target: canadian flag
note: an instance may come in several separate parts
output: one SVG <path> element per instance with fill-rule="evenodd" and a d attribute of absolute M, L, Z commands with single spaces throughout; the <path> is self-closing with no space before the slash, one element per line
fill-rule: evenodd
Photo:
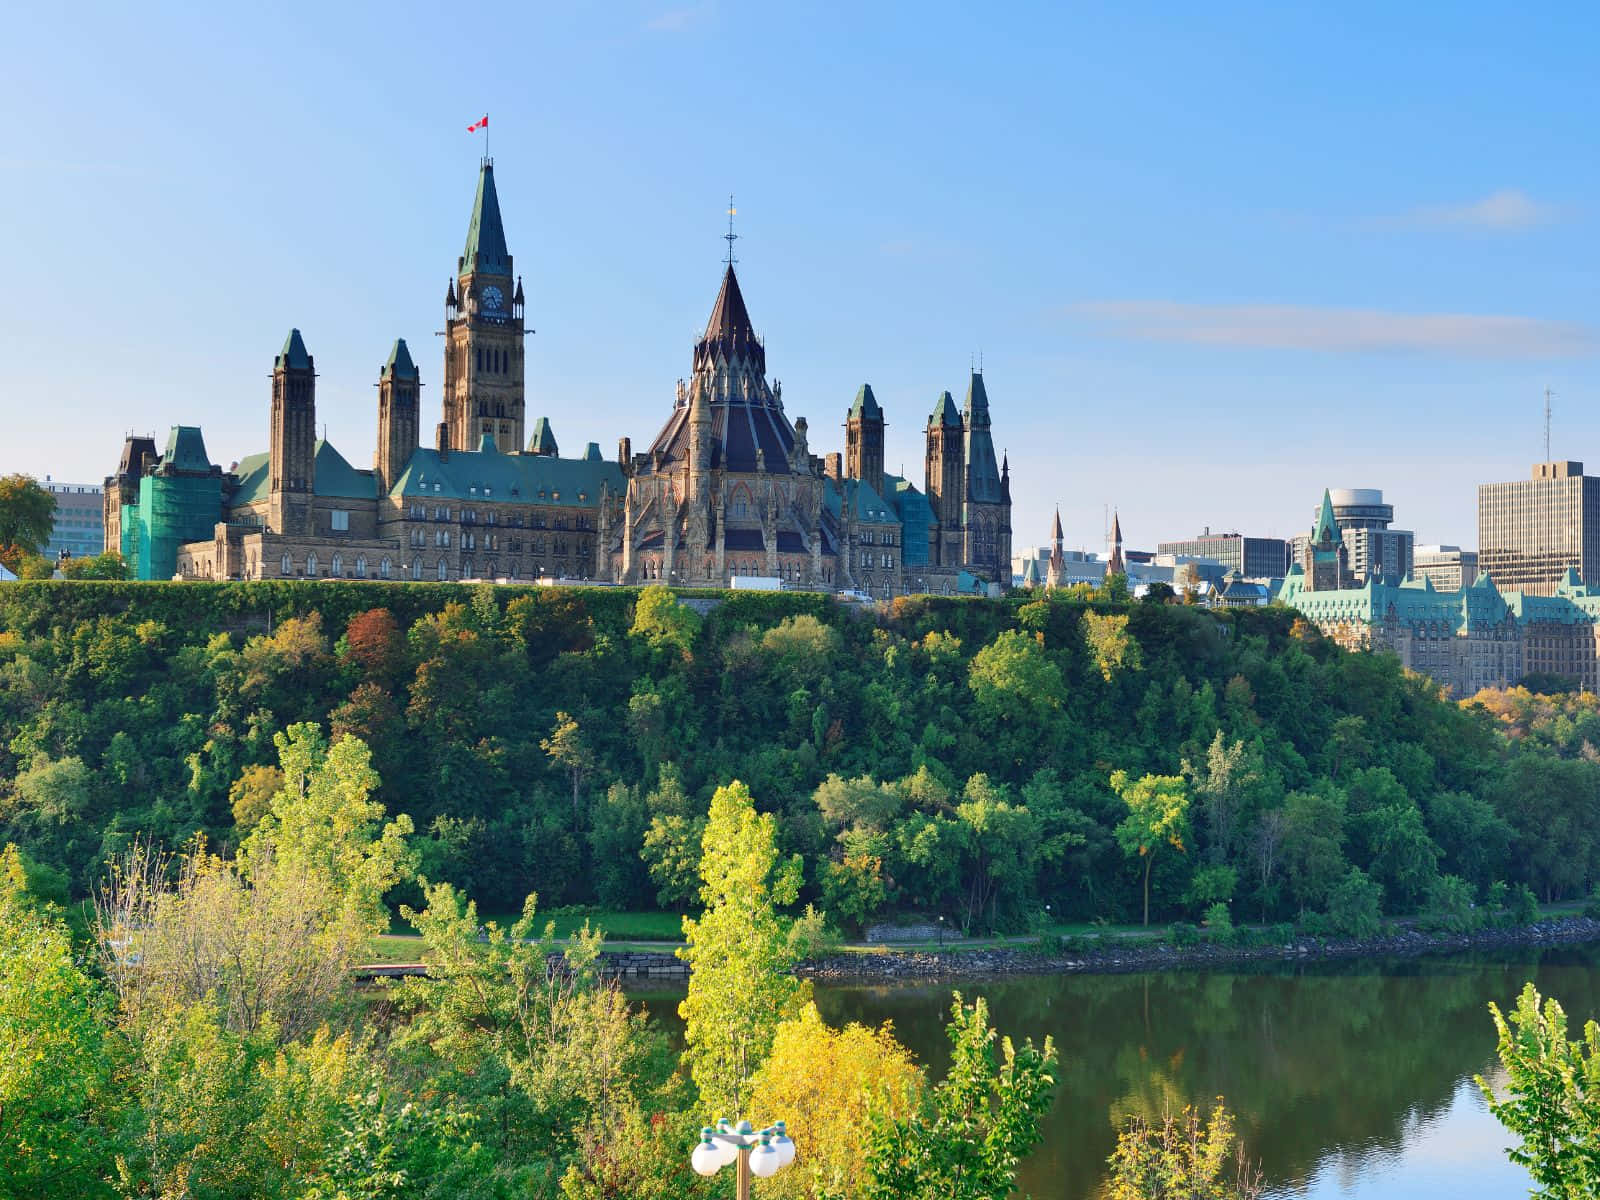
<path fill-rule="evenodd" d="M 469 132 L 473 132 L 482 129 L 486 128 L 489 119 L 486 113 L 479 121 L 475 122 L 467 127 Z"/>

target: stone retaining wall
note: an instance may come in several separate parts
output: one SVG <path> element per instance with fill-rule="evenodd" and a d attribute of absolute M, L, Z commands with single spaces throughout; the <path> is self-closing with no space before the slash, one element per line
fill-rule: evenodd
<path fill-rule="evenodd" d="M 1466 934 L 1432 934 L 1404 931 L 1369 939 L 1318 939 L 1300 936 L 1282 945 L 1261 947 L 1117 945 L 1114 938 L 1085 952 L 1046 954 L 1033 947 L 1006 947 L 974 951 L 896 952 L 838 955 L 801 964 L 797 972 L 812 978 L 831 981 L 877 980 L 931 981 L 1041 974 L 1114 973 L 1151 970 L 1220 968 L 1249 963 L 1398 957 L 1497 948 L 1600 942 L 1600 921 L 1584 917 L 1570 917 L 1517 928 L 1483 930 Z"/>

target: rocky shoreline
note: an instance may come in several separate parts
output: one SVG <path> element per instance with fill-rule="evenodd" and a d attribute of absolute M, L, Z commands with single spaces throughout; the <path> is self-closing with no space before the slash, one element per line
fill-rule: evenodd
<path fill-rule="evenodd" d="M 1049 974 L 1108 973 L 1180 969 L 1204 970 L 1268 962 L 1306 962 L 1418 956 L 1427 954 L 1600 942 L 1600 920 L 1574 916 L 1513 928 L 1481 930 L 1462 934 L 1425 933 L 1407 930 L 1367 939 L 1322 939 L 1298 936 L 1282 945 L 1241 947 L 1204 944 L 1191 946 L 1106 944 L 1084 951 L 1045 953 L 1032 946 L 1002 947 L 975 951 L 901 952 L 837 955 L 800 964 L 796 972 L 812 979 L 836 982 L 941 981 Z"/>

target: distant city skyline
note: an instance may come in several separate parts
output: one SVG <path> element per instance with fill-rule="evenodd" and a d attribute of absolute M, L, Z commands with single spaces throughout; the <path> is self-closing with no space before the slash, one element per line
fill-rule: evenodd
<path fill-rule="evenodd" d="M 961 394 L 970 358 L 982 353 L 998 449 L 1010 453 L 1016 546 L 1044 544 L 1058 503 L 1069 547 L 1102 552 L 1105 509 L 1118 510 L 1130 549 L 1226 530 L 1288 539 L 1307 530 L 1323 487 L 1380 488 L 1418 542 L 1476 546 L 1476 485 L 1522 478 L 1543 457 L 1543 388 L 1554 389 L 1553 457 L 1600 465 L 1595 167 L 1588 124 L 1596 93 L 1586 56 L 1600 18 L 1578 5 L 1506 19 L 1490 4 L 1404 12 L 1363 4 L 1320 15 L 1255 5 L 1153 14 L 1025 8 L 981 15 L 942 5 L 816 13 L 735 6 L 622 4 L 606 11 L 505 11 L 477 31 L 497 48 L 493 65 L 459 60 L 470 30 L 424 37 L 437 14 L 297 8 L 239 14 L 220 29 L 175 6 L 15 12 L 0 50 L 0 91 L 13 118 L 0 159 L 0 212 L 13 279 L 0 298 L 0 468 L 89 482 L 111 473 L 122 434 L 197 423 L 223 466 L 266 448 L 266 375 L 289 327 L 300 327 L 321 373 L 318 417 L 358 467 L 370 461 L 377 371 L 397 335 L 414 346 L 430 412 L 442 383 L 442 296 L 460 251 L 483 135 L 465 129 L 486 111 L 509 237 L 528 291 L 528 417 L 548 416 L 564 448 L 652 435 L 717 289 L 728 192 L 736 194 L 741 282 L 791 416 L 807 416 L 816 453 L 843 449 L 845 410 L 864 381 L 889 415 L 885 465 L 921 482 L 922 423 L 941 389 Z"/>

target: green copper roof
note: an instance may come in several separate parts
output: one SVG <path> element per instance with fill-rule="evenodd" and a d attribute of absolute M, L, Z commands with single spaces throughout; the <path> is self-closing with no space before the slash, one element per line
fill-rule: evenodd
<path fill-rule="evenodd" d="M 268 497 L 270 454 L 263 452 L 247 456 L 239 462 L 234 472 L 240 483 L 227 501 L 231 505 L 243 506 Z"/>
<path fill-rule="evenodd" d="M 864 383 L 858 391 L 853 404 L 849 411 L 849 418 L 862 418 L 874 420 L 881 420 L 883 415 L 882 411 L 874 396 L 870 384 Z"/>
<path fill-rule="evenodd" d="M 372 471 L 355 469 L 327 440 L 319 440 L 315 446 L 314 495 L 328 498 L 377 499 L 377 479 Z"/>
<path fill-rule="evenodd" d="M 314 496 L 331 499 L 375 500 L 378 494 L 376 478 L 372 471 L 354 468 L 331 443 L 320 439 L 315 446 Z M 234 472 L 240 482 L 225 502 L 231 507 L 241 507 L 267 498 L 270 490 L 270 457 L 268 453 L 257 453 L 241 460 Z"/>
<path fill-rule="evenodd" d="M 624 494 L 627 482 L 616 463 L 556 458 L 552 456 L 462 452 L 453 451 L 442 457 L 436 449 L 420 448 L 414 452 L 389 494 L 393 497 L 463 501 L 491 501 L 515 504 L 597 508 L 603 486 L 615 496 Z"/>
<path fill-rule="evenodd" d="M 482 163 L 461 266 L 461 273 L 481 271 L 486 273 L 510 275 L 511 271 L 511 257 L 508 251 L 494 181 L 492 162 L 486 159 Z"/>
<path fill-rule="evenodd" d="M 1336 542 L 1342 539 L 1334 515 L 1329 489 L 1325 489 L 1320 511 L 1312 533 L 1312 543 Z"/>
<path fill-rule="evenodd" d="M 304 369 L 312 367 L 312 360 L 306 348 L 300 332 L 297 328 L 291 328 L 280 353 L 275 360 L 275 367 L 284 367 L 290 369 Z"/>
<path fill-rule="evenodd" d="M 547 418 L 541 416 L 535 420 L 527 450 L 529 454 L 545 456 L 558 456 L 559 452 L 556 440 Z"/>
<path fill-rule="evenodd" d="M 943 391 L 937 399 L 930 415 L 929 424 L 955 427 L 961 425 L 961 418 L 949 391 Z"/>
<path fill-rule="evenodd" d="M 419 373 L 410 355 L 405 340 L 401 338 L 395 341 L 388 359 L 381 373 L 382 377 L 415 380 L 419 378 Z"/>
<path fill-rule="evenodd" d="M 583 461 L 590 462 L 603 462 L 604 458 L 598 443 L 592 441 L 587 444 L 585 452 L 583 456 Z"/>
<path fill-rule="evenodd" d="M 203 473 L 209 472 L 212 465 L 207 454 L 200 427 L 174 426 L 170 430 L 160 465 L 168 474 L 174 471 Z"/>
<path fill-rule="evenodd" d="M 498 453 L 498 449 L 493 433 L 485 431 L 480 437 L 479 445 L 477 449 L 479 453 L 488 454 Z"/>

